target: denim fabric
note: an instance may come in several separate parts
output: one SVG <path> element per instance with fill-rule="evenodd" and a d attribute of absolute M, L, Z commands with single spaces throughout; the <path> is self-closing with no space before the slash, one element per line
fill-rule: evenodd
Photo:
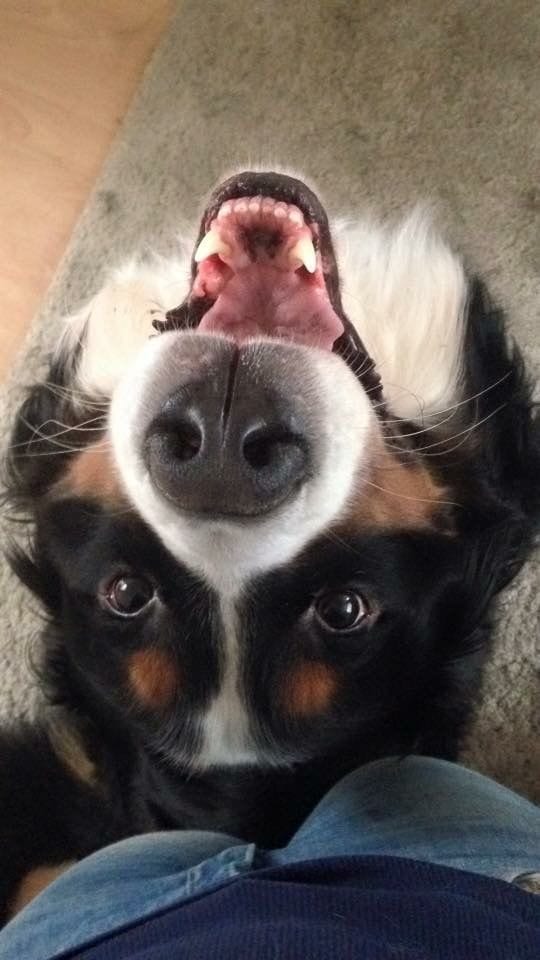
<path fill-rule="evenodd" d="M 275 851 L 273 857 L 281 864 L 310 858 L 356 854 L 390 855 L 425 861 L 480 873 L 504 880 L 513 880 L 517 874 L 540 870 L 540 809 L 515 793 L 475 772 L 445 761 L 419 757 L 382 760 L 352 772 L 329 791 L 283 851 Z"/>
<path fill-rule="evenodd" d="M 508 880 L 540 870 L 540 810 L 523 798 L 480 775 L 453 764 L 425 757 L 381 760 L 358 769 L 343 779 L 325 796 L 284 849 L 260 852 L 254 845 L 226 835 L 187 831 L 177 831 L 139 836 L 101 850 L 64 873 L 11 922 L 0 935 L 1 960 L 51 960 L 99 937 L 220 886 L 253 869 L 329 857 L 379 855 L 421 860 Z"/>

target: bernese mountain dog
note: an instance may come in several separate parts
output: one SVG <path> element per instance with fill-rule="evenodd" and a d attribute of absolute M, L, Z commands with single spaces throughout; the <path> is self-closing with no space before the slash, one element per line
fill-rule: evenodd
<path fill-rule="evenodd" d="M 0 911 L 4 920 L 60 869 L 111 842 L 145 831 L 182 828 L 222 831 L 269 847 L 282 844 L 328 787 L 351 768 L 382 756 L 416 752 L 455 759 L 489 648 L 493 598 L 522 566 L 532 546 L 539 514 L 539 426 L 523 361 L 481 279 L 469 274 L 422 213 L 414 212 L 396 226 L 350 221 L 331 226 L 318 196 L 302 181 L 278 172 L 243 172 L 226 179 L 211 196 L 193 245 L 183 237 L 174 258 L 145 257 L 116 271 L 84 309 L 67 319 L 46 379 L 31 388 L 15 422 L 6 470 L 6 495 L 14 515 L 28 520 L 28 545 L 10 548 L 12 566 L 46 611 L 39 670 L 48 703 L 34 723 L 14 726 L 0 734 Z"/>

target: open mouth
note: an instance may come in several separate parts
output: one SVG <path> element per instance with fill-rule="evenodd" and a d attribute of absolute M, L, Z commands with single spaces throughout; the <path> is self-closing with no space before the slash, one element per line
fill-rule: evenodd
<path fill-rule="evenodd" d="M 315 224 L 306 224 L 303 212 L 297 204 L 289 204 L 263 194 L 224 201 L 194 253 L 197 270 L 191 296 L 215 301 L 198 324 L 201 332 L 216 332 L 230 336 L 240 342 L 253 337 L 275 337 L 329 350 L 344 331 L 343 324 L 331 304 L 327 293 Z"/>
<path fill-rule="evenodd" d="M 204 213 L 192 263 L 192 281 L 189 295 L 181 305 L 168 313 L 165 322 L 156 322 L 157 330 L 191 328 L 232 338 L 237 344 L 256 339 L 273 338 L 340 354 L 353 369 L 360 370 L 375 400 L 380 396 L 380 383 L 358 334 L 344 313 L 341 302 L 338 270 L 326 213 L 317 196 L 301 181 L 281 174 L 245 172 L 230 178 L 215 191 Z"/>

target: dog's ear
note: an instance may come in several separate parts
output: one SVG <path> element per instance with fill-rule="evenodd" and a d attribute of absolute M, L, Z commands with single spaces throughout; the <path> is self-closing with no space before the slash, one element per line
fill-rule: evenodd
<path fill-rule="evenodd" d="M 47 613 L 52 616 L 56 615 L 60 610 L 62 593 L 60 578 L 37 542 L 34 540 L 25 550 L 19 544 L 12 544 L 7 550 L 7 560 L 12 570 L 17 577 L 38 599 Z"/>
<path fill-rule="evenodd" d="M 16 415 L 3 470 L 4 498 L 13 509 L 23 515 L 32 514 L 37 503 L 58 479 L 75 452 L 99 437 L 100 430 L 105 427 L 106 405 L 74 394 L 70 387 L 72 362 L 64 359 L 52 363 L 46 380 L 30 388 Z"/>
<path fill-rule="evenodd" d="M 437 618 L 437 636 L 441 637 L 449 656 L 460 655 L 475 648 L 475 631 L 487 624 L 493 599 L 515 576 L 524 563 L 530 551 L 530 537 L 522 518 L 508 511 L 489 527 L 472 532 L 454 544 L 455 553 L 451 573 L 441 591 L 432 615 Z"/>
<path fill-rule="evenodd" d="M 530 546 L 523 534 L 523 526 L 508 516 L 488 530 L 470 535 L 450 546 L 456 549 L 446 576 L 439 586 L 437 600 L 432 609 L 426 632 L 437 640 L 431 651 L 429 682 L 423 690 L 417 706 L 418 727 L 424 732 L 417 746 L 419 752 L 456 760 L 471 714 L 471 705 L 477 697 L 481 685 L 484 665 L 490 653 L 493 635 L 493 598 L 511 580 L 526 558 Z"/>
<path fill-rule="evenodd" d="M 471 282 L 468 310 L 468 323 L 466 341 L 464 347 L 464 378 L 467 395 L 471 398 L 467 408 L 474 426 L 471 432 L 472 452 L 485 481 L 489 495 L 503 507 L 520 512 L 535 524 L 540 523 L 540 408 L 533 400 L 533 386 L 527 375 L 523 359 L 518 347 L 507 337 L 504 313 L 493 304 L 483 283 L 477 278 Z"/>

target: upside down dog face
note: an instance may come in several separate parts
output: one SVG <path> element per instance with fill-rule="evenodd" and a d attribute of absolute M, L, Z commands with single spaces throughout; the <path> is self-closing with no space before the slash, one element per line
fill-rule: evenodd
<path fill-rule="evenodd" d="M 466 378 L 461 363 L 466 285 L 460 266 L 446 252 L 433 248 L 440 275 L 428 280 L 432 303 L 416 295 L 415 309 L 424 314 L 425 333 L 396 329 L 394 355 L 392 368 L 379 345 L 389 338 L 371 305 L 390 281 L 365 265 L 366 317 L 353 325 L 344 311 L 337 263 L 326 215 L 317 197 L 302 182 L 277 174 L 241 174 L 223 183 L 207 205 L 180 305 L 139 292 L 140 276 L 102 296 L 62 343 L 51 413 L 26 410 L 26 419 L 41 425 L 37 452 L 35 435 L 26 440 L 25 453 L 53 454 L 39 476 L 28 458 L 26 481 L 36 498 L 38 564 L 47 571 L 47 586 L 37 587 L 61 627 L 63 647 L 78 691 L 137 730 L 144 744 L 173 763 L 197 769 L 240 764 L 284 765 L 341 750 L 360 756 L 415 745 L 438 708 L 459 655 L 474 651 L 473 633 L 485 607 L 485 579 L 493 590 L 497 575 L 476 580 L 454 508 L 456 497 L 465 498 L 463 471 L 436 459 L 445 438 L 467 425 L 461 413 L 426 457 L 396 387 L 399 364 L 405 369 L 415 359 L 427 411 L 460 406 L 458 387 Z M 80 449 L 53 450 L 54 420 L 70 424 Z M 362 339 L 377 356 L 382 385 Z M 484 372 L 468 389 L 484 386 Z M 448 345 L 442 367 L 439 341 Z M 469 470 L 470 497 L 477 481 Z"/>

